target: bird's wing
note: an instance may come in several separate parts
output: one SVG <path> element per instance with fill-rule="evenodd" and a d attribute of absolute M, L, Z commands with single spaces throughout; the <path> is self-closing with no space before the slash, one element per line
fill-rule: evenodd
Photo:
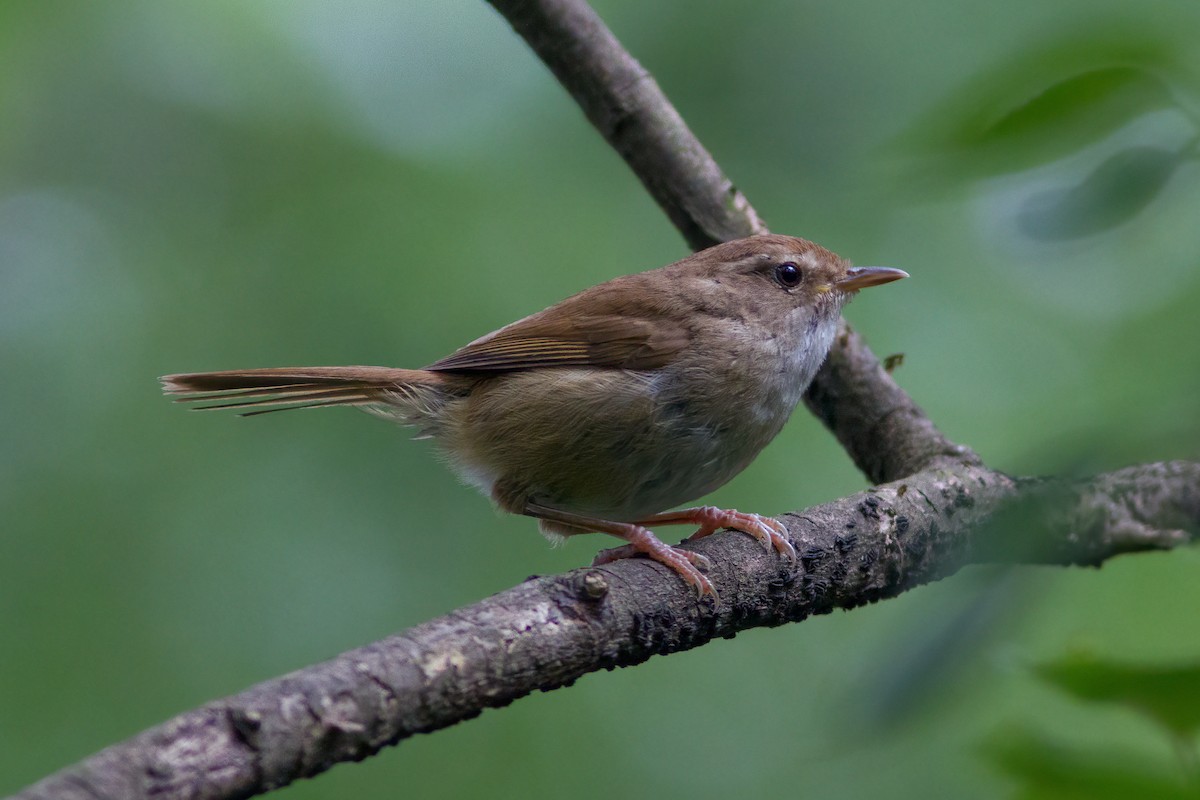
<path fill-rule="evenodd" d="M 590 290 L 543 311 L 513 323 L 473 342 L 425 368 L 437 372 L 512 371 L 549 367 L 588 366 L 644 370 L 663 366 L 687 346 L 691 338 L 689 329 L 677 315 L 668 313 L 649 299 L 606 287 L 607 291 Z"/>

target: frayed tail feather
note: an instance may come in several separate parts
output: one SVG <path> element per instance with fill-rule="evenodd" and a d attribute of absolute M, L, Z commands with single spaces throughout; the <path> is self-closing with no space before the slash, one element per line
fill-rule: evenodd
<path fill-rule="evenodd" d="M 160 379 L 165 393 L 175 396 L 176 402 L 207 404 L 192 406 L 196 410 L 241 410 L 242 417 L 285 410 L 339 406 L 373 406 L 370 410 L 389 409 L 391 417 L 417 424 L 441 406 L 445 398 L 442 386 L 446 379 L 428 371 L 377 367 L 315 367 L 311 368 L 278 368 L 166 375 Z"/>

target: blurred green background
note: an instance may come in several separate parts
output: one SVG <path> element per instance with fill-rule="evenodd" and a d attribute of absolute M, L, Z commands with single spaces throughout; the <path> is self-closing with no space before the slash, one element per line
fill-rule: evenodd
<path fill-rule="evenodd" d="M 0 6 L 0 795 L 186 709 L 468 604 L 525 578 L 585 564 L 605 541 L 585 537 L 551 550 L 528 519 L 498 517 L 402 430 L 348 409 L 250 419 L 186 413 L 160 396 L 155 377 L 168 372 L 305 364 L 424 365 L 479 335 L 601 280 L 681 258 L 685 247 L 638 184 L 503 20 L 482 2 L 73 2 L 10 0 Z M 866 1 L 733 3 L 607 1 L 596 6 L 775 230 L 811 237 L 859 263 L 903 266 L 913 279 L 862 295 L 846 312 L 880 354 L 907 354 L 896 376 L 950 436 L 974 447 L 995 467 L 1018 474 L 1085 473 L 1146 461 L 1200 457 L 1200 177 L 1195 148 L 1200 122 L 1200 5 L 1191 0 L 1014 0 L 1001 4 Z M 872 607 L 742 636 L 630 669 L 597 675 L 280 791 L 280 798 L 716 796 L 1011 797 L 1018 784 L 983 750 L 985 741 L 1039 735 L 1074 746 L 1103 745 L 1171 775 L 1179 767 L 1172 747 L 1132 711 L 1090 708 L 1049 688 L 1029 667 L 1076 650 L 1148 665 L 1200 661 L 1200 553 L 1189 551 L 1119 558 L 1099 569 L 976 569 Z M 802 410 L 766 454 L 711 501 L 772 514 L 861 490 L 865 483 L 829 435 Z"/>

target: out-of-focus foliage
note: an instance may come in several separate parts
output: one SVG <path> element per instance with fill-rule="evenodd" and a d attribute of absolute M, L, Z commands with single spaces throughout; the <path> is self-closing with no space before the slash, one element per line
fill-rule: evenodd
<path fill-rule="evenodd" d="M 1173 736 L 1183 738 L 1194 734 L 1200 726 L 1200 665 L 1169 666 L 1146 666 L 1104 661 L 1080 655 L 1075 655 L 1041 665 L 1036 673 L 1052 685 L 1083 701 L 1118 703 L 1145 715 L 1162 726 Z"/>
<path fill-rule="evenodd" d="M 657 266 L 685 254 L 678 236 L 541 65 L 485 3 L 292 0 L 91 3 L 80 0 L 12 0 L 0 5 L 0 648 L 0 795 L 179 711 L 407 627 L 539 574 L 585 564 L 604 541 L 583 537 L 551 550 L 528 520 L 498 517 L 403 431 L 346 409 L 241 419 L 189 413 L 161 398 L 154 377 L 168 372 L 307 363 L 421 365 L 490 330 L 616 274 Z M 880 354 L 905 353 L 895 376 L 950 435 L 1011 473 L 1085 473 L 1143 461 L 1199 457 L 1200 165 L 1196 162 L 1200 5 L 1191 0 L 1013 0 L 995 5 L 851 0 L 835 3 L 596 2 L 599 12 L 653 74 L 773 229 L 811 237 L 858 262 L 903 266 L 913 279 L 864 294 L 846 312 Z M 1116 559 L 1101 569 L 971 570 L 898 599 L 591 677 L 279 792 L 280 798 L 443 797 L 785 796 L 1008 797 L 1018 784 L 978 755 L 979 742 L 1019 724 L 1090 753 L 1103 745 L 1114 769 L 1171 759 L 1158 738 L 1052 690 L 1025 669 L 1079 645 L 1136 663 L 1200 661 L 1200 555 L 1187 551 Z M 826 432 L 801 411 L 760 460 L 708 501 L 772 514 L 861 490 L 863 481 Z"/>
<path fill-rule="evenodd" d="M 1026 171 L 1074 156 L 1091 144 L 1114 138 L 1097 152 L 1105 157 L 1064 173 L 1059 185 L 1029 193 L 1017 213 L 1017 230 L 1033 241 L 1069 240 L 1101 233 L 1128 221 L 1151 205 L 1177 170 L 1200 159 L 1200 104 L 1195 82 L 1173 58 L 1165 40 L 1126 30 L 1086 36 L 1063 36 L 975 78 L 918 121 L 905 140 L 923 173 L 960 188 L 964 178 L 981 178 Z M 1121 142 L 1117 133 L 1145 120 L 1150 143 Z M 1173 136 L 1166 121 L 1181 123 L 1184 137 Z"/>
<path fill-rule="evenodd" d="M 1172 89 L 1172 83 L 1185 95 L 1193 88 L 1181 83 L 1187 77 L 1173 74 L 1168 65 L 1171 59 L 1166 40 L 1149 36 L 1142 39 L 1128 30 L 1103 36 L 1078 37 L 1074 33 L 1040 43 L 1036 49 L 1018 54 L 971 79 L 916 121 L 907 141 L 913 149 L 935 158 L 958 158 L 960 167 L 977 176 L 1017 171 L 1073 154 L 1116 131 L 1142 115 L 1166 109 L 1186 108 Z"/>
<path fill-rule="evenodd" d="M 1021 798 L 1194 798 L 1200 790 L 1200 761 L 1195 734 L 1200 724 L 1200 668 L 1194 664 L 1173 666 L 1141 665 L 1098 659 L 1090 655 L 1074 654 L 1038 666 L 1035 673 L 1054 687 L 1097 708 L 1104 703 L 1118 703 L 1157 724 L 1159 737 L 1165 736 L 1176 757 L 1169 762 L 1143 762 L 1126 752 L 1114 752 L 1111 747 L 1074 748 L 1019 728 L 1007 729 L 992 737 L 986 750 L 996 764 L 1021 782 Z"/>
<path fill-rule="evenodd" d="M 999 767 L 1018 781 L 1020 787 L 1014 796 L 1023 800 L 1125 800 L 1136 797 L 1142 800 L 1185 800 L 1196 796 L 1195 787 L 1157 763 L 1142 763 L 1121 751 L 1097 752 L 1081 752 L 1020 728 L 1010 728 L 992 739 L 986 752 Z"/>

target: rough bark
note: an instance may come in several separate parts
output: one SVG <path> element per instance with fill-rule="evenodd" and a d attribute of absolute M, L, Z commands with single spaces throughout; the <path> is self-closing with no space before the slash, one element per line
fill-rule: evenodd
<path fill-rule="evenodd" d="M 557 689 L 592 671 L 636 664 L 653 656 L 690 649 L 753 627 L 778 625 L 891 597 L 917 585 L 945 577 L 969 562 L 1096 564 L 1122 552 L 1175 547 L 1200 534 L 1200 463 L 1174 462 L 1129 468 L 1085 481 L 1015 479 L 969 464 L 931 470 L 783 518 L 801 557 L 794 571 L 746 535 L 727 531 L 693 544 L 714 563 L 709 575 L 723 598 L 718 606 L 697 601 L 691 591 L 664 567 L 648 560 L 631 560 L 534 579 L 447 616 L 186 713 L 57 774 L 17 795 L 21 800 L 245 798 L 321 772 L 341 761 L 358 760 L 409 736 L 450 726 L 538 690 Z M 1052 506 L 1050 520 L 1028 532 L 1028 520 L 1047 520 L 1045 505 Z"/>

